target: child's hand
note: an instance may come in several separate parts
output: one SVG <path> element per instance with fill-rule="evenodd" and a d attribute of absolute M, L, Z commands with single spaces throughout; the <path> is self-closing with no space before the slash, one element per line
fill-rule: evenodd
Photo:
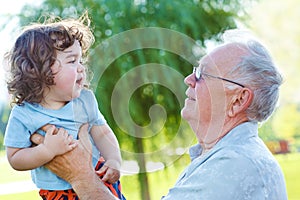
<path fill-rule="evenodd" d="M 120 176 L 120 163 L 114 160 L 107 160 L 101 168 L 97 171 L 96 172 L 99 176 L 103 175 L 102 180 L 102 181 L 112 183 L 114 183 L 119 180 Z"/>
<path fill-rule="evenodd" d="M 73 149 L 77 146 L 77 144 L 73 138 L 71 134 L 70 136 L 67 131 L 65 129 L 61 128 L 57 129 L 55 126 L 51 125 L 52 126 L 48 126 L 46 131 L 45 138 L 43 144 L 48 152 L 49 152 L 49 156 L 51 156 L 55 157 L 55 156 L 63 154 Z"/>

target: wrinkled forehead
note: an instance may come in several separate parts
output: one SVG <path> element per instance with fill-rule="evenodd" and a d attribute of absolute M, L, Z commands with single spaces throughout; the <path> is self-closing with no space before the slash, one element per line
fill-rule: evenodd
<path fill-rule="evenodd" d="M 207 73 L 220 74 L 225 74 L 228 72 L 242 60 L 242 57 L 246 55 L 248 51 L 247 51 L 246 47 L 242 44 L 236 43 L 228 43 L 230 44 L 225 44 L 217 47 L 210 52 L 202 58 L 199 62 L 199 66 L 202 70 L 203 71 Z"/>

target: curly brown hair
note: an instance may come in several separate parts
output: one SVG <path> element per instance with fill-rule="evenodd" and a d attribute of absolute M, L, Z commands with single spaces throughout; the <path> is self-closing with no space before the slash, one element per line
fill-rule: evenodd
<path fill-rule="evenodd" d="M 43 23 L 36 23 L 25 27 L 21 35 L 17 39 L 11 51 L 5 54 L 5 58 L 9 67 L 9 74 L 7 82 L 8 91 L 12 96 L 12 103 L 15 103 L 19 105 L 24 101 L 31 103 L 40 103 L 43 98 L 43 93 L 45 88 L 55 84 L 54 79 L 54 75 L 51 70 L 51 67 L 54 63 L 56 59 L 56 52 L 65 50 L 67 48 L 73 45 L 75 40 L 78 40 L 82 49 L 83 58 L 85 58 L 88 50 L 94 41 L 94 37 L 90 28 L 90 21 L 87 12 L 77 19 L 68 19 L 52 18 L 47 20 Z"/>

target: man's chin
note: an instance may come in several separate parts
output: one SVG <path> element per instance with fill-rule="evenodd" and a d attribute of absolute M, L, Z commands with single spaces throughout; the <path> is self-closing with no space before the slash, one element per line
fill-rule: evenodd
<path fill-rule="evenodd" d="M 190 118 L 190 114 L 191 114 L 184 106 L 181 111 L 181 117 L 186 120 L 188 120 Z"/>

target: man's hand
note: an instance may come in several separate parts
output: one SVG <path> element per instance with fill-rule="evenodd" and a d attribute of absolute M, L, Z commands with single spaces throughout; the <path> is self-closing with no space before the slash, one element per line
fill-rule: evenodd
<path fill-rule="evenodd" d="M 73 182 L 75 178 L 77 179 L 79 175 L 83 175 L 84 177 L 84 172 L 88 170 L 90 171 L 94 171 L 92 164 L 92 147 L 88 134 L 88 124 L 83 124 L 85 125 L 82 125 L 79 131 L 79 138 L 77 147 L 75 149 L 60 156 L 55 157 L 52 161 L 46 164 L 46 167 L 52 171 L 54 173 L 60 177 L 71 183 Z M 76 175 L 76 177 L 73 176 Z"/>
<path fill-rule="evenodd" d="M 79 133 L 79 140 L 74 142 L 78 144 L 74 149 L 62 155 L 56 157 L 48 163 L 45 166 L 55 174 L 69 182 L 72 182 L 74 178 L 74 175 L 78 176 L 78 174 L 84 174 L 83 172 L 87 170 L 94 171 L 92 164 L 92 146 L 88 134 L 88 123 L 81 126 Z M 35 144 L 39 144 L 43 142 L 45 138 L 39 134 L 33 134 L 31 137 L 31 141 L 35 143 Z"/>
<path fill-rule="evenodd" d="M 116 199 L 99 178 L 96 174 L 94 169 L 92 165 L 92 145 L 89 138 L 88 131 L 88 124 L 85 124 L 80 127 L 78 135 L 79 135 L 79 139 L 77 142 L 77 146 L 72 150 L 62 155 L 56 156 L 53 160 L 46 164 L 46 167 L 54 173 L 65 180 L 70 183 L 77 194 L 81 200 L 89 200 L 93 199 L 102 200 L 116 200 Z M 31 141 L 37 144 L 43 142 L 44 137 L 38 134 L 32 134 Z"/>

